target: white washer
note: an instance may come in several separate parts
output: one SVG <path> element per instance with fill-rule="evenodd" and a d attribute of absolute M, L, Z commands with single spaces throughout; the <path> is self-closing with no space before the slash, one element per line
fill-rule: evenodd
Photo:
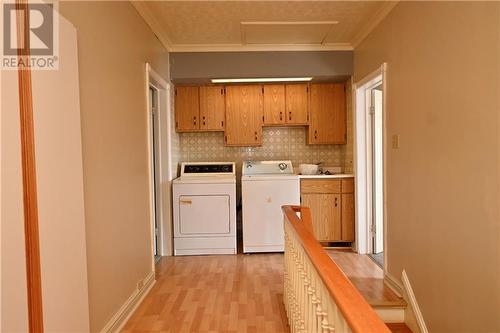
<path fill-rule="evenodd" d="M 174 255 L 183 255 L 224 254 L 236 254 L 236 187 L 235 162 L 195 162 L 181 164 L 181 176 L 173 181 L 173 210 L 174 232 Z"/>
<path fill-rule="evenodd" d="M 248 161 L 243 163 L 242 174 L 243 251 L 247 253 L 254 252 L 284 252 L 284 219 L 281 206 L 286 205 L 300 205 L 300 194 L 299 177 L 293 174 L 293 167 L 291 161 Z"/>

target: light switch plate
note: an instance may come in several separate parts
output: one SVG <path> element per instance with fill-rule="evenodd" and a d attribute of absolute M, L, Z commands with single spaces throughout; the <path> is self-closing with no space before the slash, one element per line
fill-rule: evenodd
<path fill-rule="evenodd" d="M 392 137 L 392 148 L 395 149 L 399 149 L 400 147 L 399 135 L 398 134 L 394 134 Z"/>

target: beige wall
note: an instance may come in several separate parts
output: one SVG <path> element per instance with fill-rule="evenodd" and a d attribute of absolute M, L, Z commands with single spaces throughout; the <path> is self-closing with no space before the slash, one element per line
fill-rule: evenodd
<path fill-rule="evenodd" d="M 60 12 L 75 25 L 78 33 L 78 59 L 79 63 L 85 208 L 87 243 L 90 320 L 91 331 L 95 332 L 103 328 L 106 323 L 135 290 L 137 282 L 151 272 L 151 250 L 148 191 L 147 119 L 145 93 L 145 62 L 150 62 L 154 70 L 167 80 L 168 76 L 168 54 L 133 7 L 129 2 L 60 2 Z"/>
<path fill-rule="evenodd" d="M 359 80 L 385 62 L 388 62 L 387 81 L 387 135 L 400 134 L 400 149 L 387 149 L 387 245 L 389 273 L 399 278 L 403 269 L 407 270 L 425 319 L 431 332 L 500 332 L 500 274 L 499 154 L 500 150 L 499 60 L 500 6 L 499 2 L 475 4 L 460 2 L 419 3 L 401 2 L 388 16 L 355 50 L 355 81 Z"/>
<path fill-rule="evenodd" d="M 89 332 L 89 317 L 84 206 L 82 158 L 81 143 L 76 29 L 64 19 L 59 19 L 59 67 L 57 71 L 32 71 L 33 114 L 35 139 L 36 175 L 38 199 L 39 243 L 40 251 L 43 313 L 45 332 Z M 0 332 L 28 332 L 25 254 L 25 243 L 23 215 L 18 79 L 16 71 L 6 71 L 2 73 L 1 106 L 1 165 L 2 175 L 1 190 L 2 194 L 1 207 L 1 315 Z"/>

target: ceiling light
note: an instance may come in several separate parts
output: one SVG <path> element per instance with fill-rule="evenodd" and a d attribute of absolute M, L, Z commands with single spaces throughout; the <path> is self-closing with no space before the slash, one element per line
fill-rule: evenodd
<path fill-rule="evenodd" d="M 246 78 L 224 79 L 211 79 L 212 84 L 213 83 L 248 83 L 269 82 L 288 82 L 307 81 L 311 81 L 313 77 L 292 77 L 290 78 Z"/>

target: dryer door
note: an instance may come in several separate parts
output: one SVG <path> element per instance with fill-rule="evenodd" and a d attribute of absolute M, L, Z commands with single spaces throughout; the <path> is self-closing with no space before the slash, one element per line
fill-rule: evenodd
<path fill-rule="evenodd" d="M 182 195 L 179 197 L 180 231 L 180 235 L 218 235 L 230 233 L 230 195 L 194 195 L 186 196 Z"/>

